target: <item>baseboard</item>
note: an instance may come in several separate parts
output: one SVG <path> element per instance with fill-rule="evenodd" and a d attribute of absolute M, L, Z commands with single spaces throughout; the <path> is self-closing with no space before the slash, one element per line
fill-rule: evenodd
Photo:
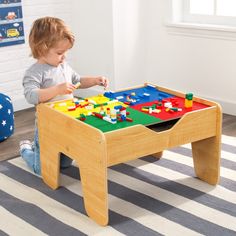
<path fill-rule="evenodd" d="M 218 103 L 222 104 L 221 105 L 223 110 L 223 113 L 232 115 L 236 116 L 236 103 L 232 103 L 224 102 L 223 101 Z"/>
<path fill-rule="evenodd" d="M 31 104 L 30 104 L 26 101 L 24 97 L 20 98 L 13 100 L 13 106 L 14 112 L 21 110 L 22 110 L 35 106 Z"/>
<path fill-rule="evenodd" d="M 213 98 L 205 97 L 205 99 L 210 100 L 216 102 L 220 104 L 222 108 L 222 112 L 226 114 L 232 115 L 236 116 L 236 103 L 234 103 L 230 101 L 221 100 Z"/>

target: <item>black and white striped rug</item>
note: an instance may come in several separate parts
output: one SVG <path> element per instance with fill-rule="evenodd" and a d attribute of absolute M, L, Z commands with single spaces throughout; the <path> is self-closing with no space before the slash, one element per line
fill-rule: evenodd
<path fill-rule="evenodd" d="M 30 172 L 20 157 L 0 163 L 0 235 L 53 235 L 57 236 L 64 235 L 136 235 L 175 235 L 187 235 L 208 235 L 217 236 L 236 235 L 236 137 L 222 136 L 222 143 L 221 178 L 219 186 L 211 186 L 195 178 L 192 161 L 190 145 L 186 145 L 164 152 L 163 158 L 158 161 L 150 156 L 109 168 L 108 174 L 109 180 L 109 224 L 106 228 L 100 226 L 86 216 L 84 208 L 78 168 L 73 166 L 64 171 L 61 175 L 62 187 L 57 190 L 53 191 L 43 183 L 42 179 Z"/>

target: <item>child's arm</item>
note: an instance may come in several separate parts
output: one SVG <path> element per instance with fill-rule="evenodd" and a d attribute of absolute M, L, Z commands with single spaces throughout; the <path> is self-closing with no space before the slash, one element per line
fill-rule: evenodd
<path fill-rule="evenodd" d="M 73 84 L 69 83 L 65 82 L 67 83 L 62 83 L 55 86 L 43 89 L 39 89 L 38 91 L 39 95 L 39 103 L 46 102 L 55 97 L 58 95 L 70 94 L 71 93 L 75 90 L 75 86 Z"/>
<path fill-rule="evenodd" d="M 80 88 L 87 88 L 97 85 L 101 86 L 108 87 L 108 79 L 106 77 L 102 76 L 85 76 L 80 78 L 80 83 L 81 83 L 79 87 Z"/>

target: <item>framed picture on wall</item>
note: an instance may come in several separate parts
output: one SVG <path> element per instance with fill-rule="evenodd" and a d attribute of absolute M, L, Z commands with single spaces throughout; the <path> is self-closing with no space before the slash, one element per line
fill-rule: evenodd
<path fill-rule="evenodd" d="M 22 4 L 21 0 L 0 0 L 0 47 L 13 45 L 25 43 L 24 31 L 23 20 L 22 8 Z"/>

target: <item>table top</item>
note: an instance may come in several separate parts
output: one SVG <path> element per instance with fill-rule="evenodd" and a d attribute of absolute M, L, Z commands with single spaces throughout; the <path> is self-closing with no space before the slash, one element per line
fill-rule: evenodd
<path fill-rule="evenodd" d="M 146 126 L 163 123 L 180 118 L 186 113 L 207 108 L 208 106 L 202 103 L 193 100 L 187 101 L 187 108 L 185 98 L 161 91 L 157 87 L 149 85 L 145 85 L 142 87 L 114 92 L 107 92 L 92 97 L 56 102 L 48 104 L 53 108 L 65 114 L 80 120 L 104 132 L 112 131 L 133 126 L 139 124 Z M 114 110 L 116 111 L 114 115 Z"/>

